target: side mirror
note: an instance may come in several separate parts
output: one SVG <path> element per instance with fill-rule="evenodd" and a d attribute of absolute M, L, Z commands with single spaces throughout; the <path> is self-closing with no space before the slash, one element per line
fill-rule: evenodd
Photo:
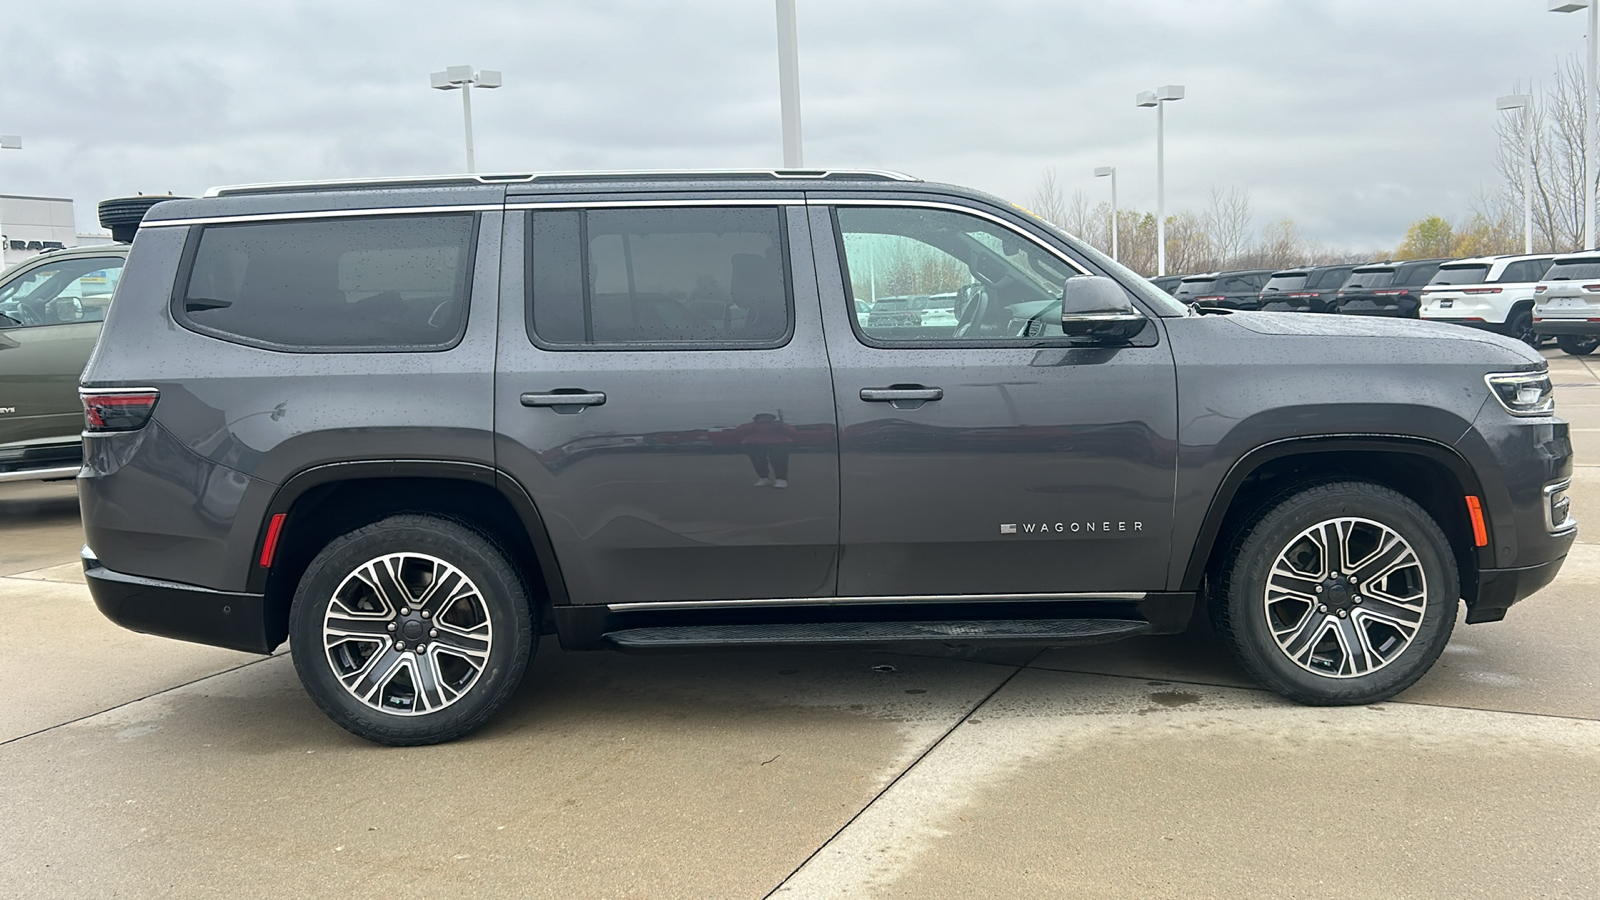
<path fill-rule="evenodd" d="M 1112 279 L 1101 276 L 1075 276 L 1066 281 L 1062 304 L 1062 327 L 1064 335 L 1097 344 L 1126 344 L 1143 331 L 1147 324 L 1147 318 L 1134 307 L 1121 286 Z"/>

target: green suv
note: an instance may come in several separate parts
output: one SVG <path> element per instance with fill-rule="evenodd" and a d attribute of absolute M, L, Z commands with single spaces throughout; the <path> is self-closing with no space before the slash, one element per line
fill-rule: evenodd
<path fill-rule="evenodd" d="M 53 250 L 18 265 L 0 277 L 0 483 L 75 477 L 81 465 L 82 408 L 77 395 L 77 381 L 95 345 L 129 250 L 127 243 Z"/>

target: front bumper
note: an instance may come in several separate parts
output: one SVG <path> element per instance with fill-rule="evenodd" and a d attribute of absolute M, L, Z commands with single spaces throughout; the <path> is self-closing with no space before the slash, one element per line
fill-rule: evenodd
<path fill-rule="evenodd" d="M 1479 586 L 1476 601 L 1469 607 L 1466 619 L 1468 623 L 1492 622 L 1501 620 L 1511 605 L 1533 594 L 1554 580 L 1566 558 L 1565 552 L 1559 558 L 1530 567 L 1501 569 L 1488 569 L 1479 571 Z M 1569 545 L 1575 534 L 1567 536 Z"/>
<path fill-rule="evenodd" d="M 97 607 L 110 621 L 133 631 L 254 653 L 270 653 L 274 648 L 267 635 L 265 624 L 265 597 L 257 594 L 228 592 L 125 574 L 103 567 L 87 546 L 81 555 L 89 591 Z"/>

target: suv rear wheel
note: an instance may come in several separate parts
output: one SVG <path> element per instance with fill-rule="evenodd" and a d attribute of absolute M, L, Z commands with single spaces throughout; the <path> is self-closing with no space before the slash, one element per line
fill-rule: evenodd
<path fill-rule="evenodd" d="M 1293 700 L 1316 705 L 1362 704 L 1385 700 L 1413 684 L 1432 666 L 1450 637 L 1460 594 L 1454 555 L 1442 530 L 1420 506 L 1395 491 L 1368 482 L 1340 481 L 1307 488 L 1282 496 L 1246 529 L 1233 547 L 1211 606 L 1214 622 L 1236 659 L 1258 681 Z"/>
<path fill-rule="evenodd" d="M 1557 335 L 1556 341 L 1559 348 L 1564 352 L 1570 355 L 1590 355 L 1600 344 L 1600 337 L 1589 335 Z"/>
<path fill-rule="evenodd" d="M 452 740 L 482 725 L 515 692 L 533 652 L 532 618 L 523 582 L 503 552 L 484 535 L 458 522 L 424 515 L 397 515 L 348 533 L 330 542 L 312 561 L 295 591 L 290 622 L 292 656 L 302 684 L 316 704 L 339 725 L 368 740 L 391 745 L 418 745 Z"/>

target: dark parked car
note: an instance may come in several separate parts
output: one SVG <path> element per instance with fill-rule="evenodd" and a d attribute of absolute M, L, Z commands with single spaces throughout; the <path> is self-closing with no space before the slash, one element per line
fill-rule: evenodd
<path fill-rule="evenodd" d="M 1164 276 L 1159 276 L 1149 279 L 1154 285 L 1170 295 L 1174 293 L 1178 286 L 1184 276 L 1180 275 L 1166 275 Z"/>
<path fill-rule="evenodd" d="M 1216 272 L 1185 276 L 1172 295 L 1180 301 L 1227 309 L 1257 309 L 1260 290 L 1273 273 L 1268 268 L 1227 272 Z"/>
<path fill-rule="evenodd" d="M 156 207 L 136 238 L 100 345 L 82 376 L 86 460 L 79 480 L 89 592 L 106 616 L 132 629 L 265 654 L 286 640 L 308 695 L 339 725 L 374 741 L 406 745 L 450 740 L 484 723 L 518 687 L 541 633 L 568 647 L 652 651 L 921 642 L 1062 645 L 1184 630 L 1203 591 L 1217 632 L 1248 673 L 1286 696 L 1312 704 L 1368 703 L 1403 691 L 1439 658 L 1464 602 L 1467 622 L 1490 622 L 1556 576 L 1575 534 L 1566 493 L 1573 471 L 1567 423 L 1555 417 L 1546 360 L 1523 344 L 1455 327 L 1190 308 L 1048 224 L 986 194 L 884 172 L 762 172 L 464 177 L 226 189 Z M 855 307 L 852 284 L 885 285 L 896 271 L 930 289 L 955 284 L 954 321 L 875 324 Z"/>
<path fill-rule="evenodd" d="M 1257 308 L 1266 311 L 1281 311 L 1327 313 L 1333 311 L 1335 294 L 1356 266 L 1344 264 L 1285 269 L 1273 273 L 1259 294 Z"/>
<path fill-rule="evenodd" d="M 1419 318 L 1422 289 L 1447 259 L 1427 259 L 1372 264 L 1355 268 L 1336 294 L 1334 311 L 1342 314 L 1407 318 Z"/>

